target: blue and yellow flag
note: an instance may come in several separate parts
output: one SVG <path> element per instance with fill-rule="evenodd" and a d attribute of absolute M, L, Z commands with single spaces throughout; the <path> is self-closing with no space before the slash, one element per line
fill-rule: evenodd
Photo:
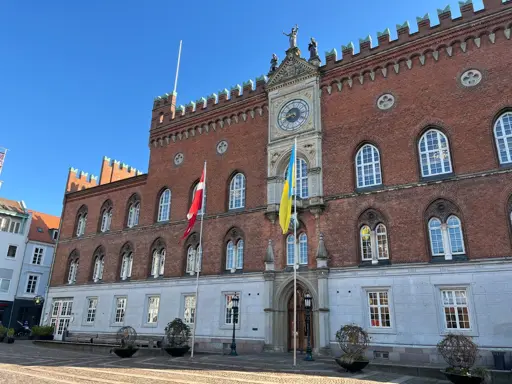
<path fill-rule="evenodd" d="M 296 149 L 294 144 L 291 154 L 287 173 L 285 181 L 280 204 L 279 215 L 279 219 L 280 225 L 284 235 L 288 232 L 292 214 L 291 212 L 292 208 L 292 197 L 295 189 L 296 179 Z"/>

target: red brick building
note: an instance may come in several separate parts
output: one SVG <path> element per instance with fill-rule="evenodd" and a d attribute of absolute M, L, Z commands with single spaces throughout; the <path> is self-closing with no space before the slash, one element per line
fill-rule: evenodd
<path fill-rule="evenodd" d="M 418 32 L 410 33 L 408 23 L 397 27 L 398 40 L 391 40 L 389 30 L 378 34 L 378 45 L 373 46 L 371 38 L 361 39 L 357 55 L 352 43 L 342 47 L 341 57 L 332 49 L 321 63 L 312 41 L 305 56 L 291 39 L 285 58 L 272 67 L 269 74 L 179 107 L 174 93 L 155 99 L 149 137 L 151 152 L 147 174 L 140 174 L 126 165 L 104 159 L 99 180 L 71 169 L 67 185 L 61 231 L 51 282 L 46 319 L 75 332 L 110 333 L 124 324 L 134 326 L 140 334 L 161 335 L 167 322 L 178 316 L 190 322 L 195 290 L 192 261 L 198 248 L 199 226 L 182 244 L 178 242 L 186 227 L 186 215 L 203 166 L 207 162 L 207 193 L 196 333 L 199 348 L 222 348 L 229 341 L 232 318 L 227 306 L 233 293 L 240 295 L 239 350 L 287 350 L 291 345 L 290 299 L 292 294 L 293 235 L 282 235 L 277 215 L 285 172 L 294 138 L 298 138 L 298 188 L 299 296 L 308 290 L 313 296 L 312 344 L 317 352 L 337 348 L 334 335 L 342 324 L 355 322 L 369 331 L 373 339 L 372 351 L 387 352 L 392 360 L 412 359 L 406 348 L 414 347 L 426 353 L 413 355 L 416 361 L 437 359 L 432 348 L 446 332 L 455 330 L 474 336 L 477 343 L 486 348 L 510 346 L 511 290 L 512 266 L 512 88 L 511 1 L 484 0 L 485 9 L 475 12 L 470 1 L 461 6 L 462 17 L 452 18 L 450 9 L 438 10 L 440 25 L 431 26 L 428 16 L 418 19 Z M 303 307 L 299 309 L 299 347 L 304 347 Z"/>

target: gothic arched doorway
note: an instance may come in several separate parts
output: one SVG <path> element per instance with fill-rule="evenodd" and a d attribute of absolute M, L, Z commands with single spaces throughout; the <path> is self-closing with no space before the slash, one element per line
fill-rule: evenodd
<path fill-rule="evenodd" d="M 304 295 L 306 291 L 301 286 L 297 286 L 297 351 L 305 351 L 307 346 L 306 319 L 306 311 L 304 305 Z M 291 351 L 294 347 L 294 339 L 293 335 L 294 331 L 294 302 L 293 289 L 288 304 L 288 350 Z M 310 330 L 311 347 L 314 348 L 313 328 L 313 313 L 310 312 Z"/>

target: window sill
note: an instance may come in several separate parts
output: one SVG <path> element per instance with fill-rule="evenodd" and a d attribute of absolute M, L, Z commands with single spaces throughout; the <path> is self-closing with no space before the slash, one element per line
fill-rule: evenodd
<path fill-rule="evenodd" d="M 243 212 L 245 209 L 245 207 L 241 207 L 239 208 L 229 208 L 227 212 L 232 213 Z"/>
<path fill-rule="evenodd" d="M 157 328 L 158 326 L 158 322 L 154 323 L 146 323 L 142 324 L 142 327 L 145 328 Z"/>
<path fill-rule="evenodd" d="M 453 172 L 449 172 L 451 173 L 435 174 L 437 175 L 422 176 L 420 177 L 420 181 L 424 182 L 431 181 L 440 181 L 445 179 L 449 179 L 455 176 L 455 173 Z"/>
<path fill-rule="evenodd" d="M 382 259 L 377 261 L 379 262 L 375 264 L 372 263 L 372 260 L 367 260 L 361 261 L 361 263 L 359 265 L 360 268 L 369 268 L 376 267 L 387 266 L 391 265 L 391 261 L 388 259 Z"/>
<path fill-rule="evenodd" d="M 383 189 L 386 187 L 381 183 L 382 184 L 372 185 L 373 186 L 356 187 L 355 190 L 356 193 L 361 193 L 374 191 L 378 190 Z"/>
<path fill-rule="evenodd" d="M 120 322 L 122 323 L 112 323 L 111 322 L 110 327 L 120 327 L 124 326 L 124 322 Z"/>
<path fill-rule="evenodd" d="M 393 328 L 383 328 L 371 327 L 367 327 L 366 331 L 370 334 L 396 334 L 396 330 Z"/>
<path fill-rule="evenodd" d="M 86 322 L 82 323 L 82 326 L 91 327 L 95 326 L 94 325 L 94 323 L 89 323 Z"/>
<path fill-rule="evenodd" d="M 444 329 L 440 334 L 440 336 L 445 336 L 449 334 L 459 334 L 463 335 L 470 336 L 478 337 L 479 335 L 476 329 Z"/>
<path fill-rule="evenodd" d="M 226 270 L 225 271 L 224 269 L 223 274 L 228 275 L 232 275 L 243 274 L 243 269 L 237 269 L 233 272 L 232 273 L 230 269 Z"/>
<path fill-rule="evenodd" d="M 447 264 L 460 262 L 464 262 L 468 260 L 467 255 L 463 254 L 460 255 L 452 255 L 452 259 L 451 260 L 447 260 L 446 261 L 445 256 L 432 256 L 431 259 L 431 263 L 440 264 L 446 263 Z"/>
<path fill-rule="evenodd" d="M 503 169 L 512 168 L 512 162 L 503 164 L 500 163 L 499 165 L 499 169 Z"/>

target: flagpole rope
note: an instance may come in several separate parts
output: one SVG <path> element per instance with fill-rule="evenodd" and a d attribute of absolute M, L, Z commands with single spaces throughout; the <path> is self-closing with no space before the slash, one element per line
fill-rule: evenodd
<path fill-rule="evenodd" d="M 196 286 L 195 295 L 194 316 L 192 339 L 191 358 L 194 358 L 195 340 L 196 327 L 197 319 L 198 295 L 199 281 L 200 265 L 202 257 L 202 242 L 203 222 L 205 210 L 204 209 L 204 203 L 206 196 L 206 172 L 207 164 L 205 160 L 204 167 L 204 174 L 203 189 L 201 207 L 201 222 L 200 226 L 199 249 L 199 255 L 197 250 L 196 253 L 195 261 L 196 275 Z"/>

